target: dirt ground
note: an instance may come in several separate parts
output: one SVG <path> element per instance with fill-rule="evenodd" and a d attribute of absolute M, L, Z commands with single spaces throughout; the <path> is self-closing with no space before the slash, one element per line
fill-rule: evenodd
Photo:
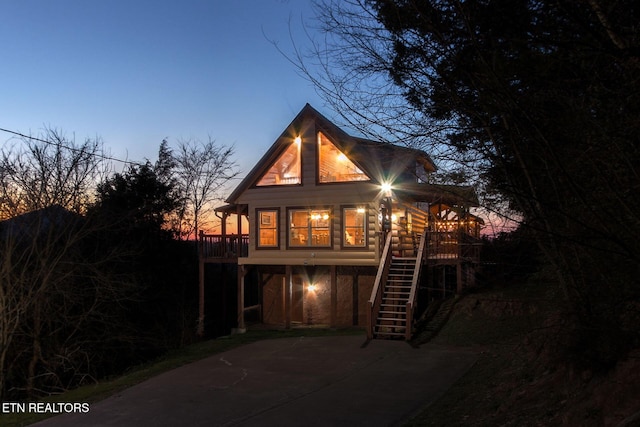
<path fill-rule="evenodd" d="M 458 301 L 447 324 L 431 342 L 435 344 L 458 345 L 478 349 L 480 356 L 474 367 L 438 401 L 427 408 L 408 425 L 415 426 L 575 426 L 587 427 L 604 426 L 628 427 L 640 425 L 640 349 L 634 350 L 607 373 L 595 373 L 588 370 L 578 370 L 569 363 L 550 356 L 549 343 L 556 339 L 558 317 L 553 302 L 553 295 L 547 295 L 539 285 L 523 286 L 518 288 L 485 291 L 467 295 Z"/>

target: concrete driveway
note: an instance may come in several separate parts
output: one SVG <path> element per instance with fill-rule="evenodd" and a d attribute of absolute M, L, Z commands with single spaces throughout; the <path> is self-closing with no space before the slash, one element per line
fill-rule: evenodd
<path fill-rule="evenodd" d="M 404 342 L 375 340 L 363 347 L 365 338 L 361 336 L 335 336 L 337 337 L 288 338 L 260 341 L 231 350 L 159 375 L 100 402 L 91 405 L 89 413 L 60 415 L 36 424 L 41 427 L 66 426 L 351 426 L 391 426 L 401 424 L 417 414 L 422 407 L 436 399 L 476 362 L 474 352 L 431 345 L 413 348 Z"/>

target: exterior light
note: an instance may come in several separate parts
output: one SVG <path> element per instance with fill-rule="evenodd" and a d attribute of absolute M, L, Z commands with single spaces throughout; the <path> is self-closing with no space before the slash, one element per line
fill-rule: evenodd
<path fill-rule="evenodd" d="M 315 292 L 316 290 L 316 285 L 311 283 L 310 283 L 307 288 L 309 292 Z"/>
<path fill-rule="evenodd" d="M 365 209 L 363 208 L 357 208 L 357 213 L 361 214 L 365 213 Z"/>
<path fill-rule="evenodd" d="M 381 185 L 381 191 L 384 195 L 386 197 L 391 197 L 392 195 L 392 187 L 391 183 L 385 182 L 384 181 Z"/>
<path fill-rule="evenodd" d="M 301 144 L 301 138 L 300 136 L 296 136 L 294 140 L 294 141 L 299 148 Z"/>

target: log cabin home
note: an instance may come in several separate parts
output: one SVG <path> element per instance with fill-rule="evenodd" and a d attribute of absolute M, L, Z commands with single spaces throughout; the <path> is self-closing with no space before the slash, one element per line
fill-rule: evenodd
<path fill-rule="evenodd" d="M 248 316 L 261 323 L 291 327 L 297 325 L 356 326 L 366 329 L 368 337 L 410 339 L 416 318 L 430 299 L 458 292 L 473 284 L 474 270 L 478 261 L 478 245 L 482 220 L 469 212 L 470 208 L 477 205 L 477 197 L 471 187 L 428 184 L 428 176 L 437 169 L 431 158 L 423 151 L 350 136 L 307 104 L 226 200 L 227 204 L 215 209 L 222 222 L 222 234 L 216 235 L 200 234 L 200 325 L 204 319 L 204 264 L 217 262 L 238 263 L 238 330 L 246 330 Z M 227 219 L 234 214 L 238 225 L 237 233 L 227 234 Z M 241 217 L 246 217 L 249 230 L 243 230 Z"/>

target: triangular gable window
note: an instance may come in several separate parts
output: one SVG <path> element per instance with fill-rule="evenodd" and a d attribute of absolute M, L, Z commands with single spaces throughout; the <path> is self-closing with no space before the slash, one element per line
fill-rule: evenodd
<path fill-rule="evenodd" d="M 281 154 L 268 171 L 267 171 L 256 185 L 259 186 L 286 185 L 290 185 L 301 184 L 300 146 L 301 142 L 300 138 L 296 138 L 296 140 L 288 147 L 286 151 Z"/>
<path fill-rule="evenodd" d="M 371 179 L 360 169 L 320 131 L 318 134 L 318 147 L 319 183 L 341 182 L 364 181 Z"/>

